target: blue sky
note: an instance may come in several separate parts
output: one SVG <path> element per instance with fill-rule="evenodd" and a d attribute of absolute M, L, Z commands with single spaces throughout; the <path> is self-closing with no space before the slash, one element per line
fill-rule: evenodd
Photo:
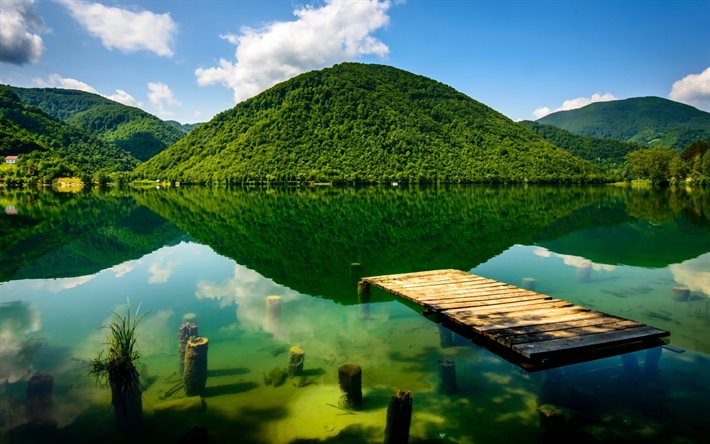
<path fill-rule="evenodd" d="M 594 101 L 651 95 L 672 98 L 710 112 L 710 1 L 485 1 L 423 0 L 396 1 L 374 0 L 351 1 L 165 0 L 82 1 L 64 0 L 0 0 L 0 82 L 20 86 L 52 86 L 90 90 L 165 118 L 188 122 L 203 121 L 274 84 L 299 73 L 349 60 L 387 64 L 441 81 L 514 119 L 531 119 L 559 109 L 571 109 Z"/>

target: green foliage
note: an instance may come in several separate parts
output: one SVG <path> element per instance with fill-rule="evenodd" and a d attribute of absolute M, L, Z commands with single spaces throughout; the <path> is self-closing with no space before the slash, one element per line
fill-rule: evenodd
<path fill-rule="evenodd" d="M 539 123 L 555 126 L 579 135 L 626 141 L 653 147 L 663 146 L 673 148 L 678 152 L 695 141 L 710 137 L 710 114 L 687 105 L 657 97 L 643 97 L 605 102 L 599 102 L 577 109 L 553 113 L 538 120 Z"/>
<path fill-rule="evenodd" d="M 0 86 L 0 155 L 20 154 L 18 165 L 18 175 L 31 181 L 51 179 L 64 175 L 71 175 L 82 171 L 93 172 L 101 170 L 117 171 L 133 169 L 137 164 L 137 160 L 124 150 L 102 141 L 80 129 L 56 119 L 39 109 L 22 103 L 10 87 Z"/>
<path fill-rule="evenodd" d="M 656 184 L 667 183 L 671 176 L 671 165 L 675 165 L 675 160 L 678 156 L 674 151 L 668 148 L 659 147 L 655 148 L 642 149 L 632 152 L 627 155 L 627 174 L 633 178 L 647 179 Z"/>
<path fill-rule="evenodd" d="M 518 126 L 501 114 L 439 82 L 387 66 L 344 63 L 331 68 L 304 74 L 277 85 L 202 124 L 178 143 L 154 157 L 137 169 L 137 175 L 144 178 L 178 180 L 183 182 L 310 181 L 329 181 L 355 183 L 404 182 L 555 181 L 600 179 L 600 170 Z"/>
<path fill-rule="evenodd" d="M 636 144 L 614 140 L 575 135 L 570 132 L 551 125 L 546 125 L 531 121 L 517 122 L 527 129 L 534 132 L 556 146 L 565 149 L 576 156 L 589 161 L 615 174 L 620 174 L 623 170 L 627 154 L 643 147 Z"/>
<path fill-rule="evenodd" d="M 189 131 L 190 125 L 183 126 L 177 122 L 166 122 L 140 109 L 124 105 L 94 94 L 81 91 L 51 88 L 27 88 L 11 87 L 24 103 L 37 107 L 49 114 L 83 129 L 102 140 L 124 149 L 140 160 L 146 160 L 179 140 Z"/>

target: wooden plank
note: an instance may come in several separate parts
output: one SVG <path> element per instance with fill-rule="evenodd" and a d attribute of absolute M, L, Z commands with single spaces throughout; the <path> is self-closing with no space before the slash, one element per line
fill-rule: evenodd
<path fill-rule="evenodd" d="M 459 292 L 446 296 L 431 296 L 424 292 L 407 292 L 411 295 L 426 303 L 429 301 L 441 301 L 446 299 L 450 299 L 454 300 L 466 297 L 468 298 L 492 296 L 501 297 L 508 295 L 537 295 L 541 294 L 532 291 L 520 289 L 516 289 L 500 288 L 502 289 L 488 290 L 470 290 L 463 292 Z"/>
<path fill-rule="evenodd" d="M 487 316 L 482 318 L 473 316 L 451 316 L 451 319 L 462 325 L 468 326 L 474 331 L 482 334 L 489 330 L 514 327 L 515 326 L 532 325 L 556 320 L 560 317 L 571 315 L 579 316 L 580 319 L 586 318 L 585 314 L 590 309 L 576 306 L 559 308 L 552 311 L 548 310 L 544 310 L 539 313 L 531 313 L 527 316 Z"/>
<path fill-rule="evenodd" d="M 400 289 L 415 289 L 423 287 L 431 287 L 447 285 L 459 284 L 463 283 L 484 282 L 484 278 L 476 277 L 472 275 L 467 275 L 469 276 L 458 278 L 443 277 L 440 279 L 424 278 L 420 281 L 410 281 L 406 283 L 392 282 L 388 282 Z"/>
<path fill-rule="evenodd" d="M 499 294 L 485 294 L 481 295 L 477 294 L 470 295 L 464 294 L 457 297 L 449 298 L 420 299 L 423 304 L 430 304 L 434 305 L 467 301 L 474 303 L 479 302 L 484 303 L 488 301 L 495 303 L 497 301 L 507 302 L 512 299 L 525 298 L 551 298 L 550 296 L 522 290 L 514 292 Z"/>
<path fill-rule="evenodd" d="M 550 331 L 561 330 L 603 324 L 614 323 L 625 319 L 599 313 L 598 317 L 591 318 L 549 323 L 524 326 L 498 330 L 492 330 L 488 333 L 500 337 L 513 336 Z"/>
<path fill-rule="evenodd" d="M 455 300 L 447 299 L 440 303 L 436 303 L 428 302 L 432 307 L 438 310 L 444 310 L 454 308 L 463 303 L 468 303 L 470 307 L 484 307 L 494 305 L 517 302 L 541 300 L 551 300 L 551 296 L 541 295 L 516 295 L 511 297 L 505 297 L 501 298 L 497 297 L 477 298 L 464 298 Z"/>
<path fill-rule="evenodd" d="M 646 326 L 621 330 L 568 338 L 513 345 L 511 349 L 530 359 L 536 359 L 541 358 L 547 355 L 571 352 L 590 348 L 611 346 L 617 344 L 634 341 L 655 339 L 669 335 L 669 332 Z"/>
<path fill-rule="evenodd" d="M 548 298 L 546 299 L 538 299 L 523 301 L 519 301 L 495 304 L 483 305 L 472 305 L 468 302 L 462 302 L 456 306 L 451 307 L 451 309 L 469 309 L 472 314 L 479 315 L 485 315 L 487 316 L 518 311 L 524 311 L 536 309 L 550 308 L 554 308 L 574 305 L 570 302 L 557 299 Z"/>
<path fill-rule="evenodd" d="M 465 282 L 449 282 L 437 283 L 437 285 L 426 286 L 420 291 L 425 291 L 432 294 L 439 293 L 446 293 L 452 291 L 458 290 L 494 288 L 502 287 L 509 288 L 520 288 L 513 286 L 507 284 L 493 281 L 494 282 L 482 281 L 467 281 Z M 407 287 L 407 289 L 418 291 L 420 287 Z"/>
<path fill-rule="evenodd" d="M 503 322 L 499 321 L 485 325 L 476 326 L 476 331 L 487 336 L 496 335 L 497 330 L 535 326 L 561 322 L 581 320 L 608 316 L 606 314 L 598 312 L 579 310 L 575 309 L 571 310 L 561 309 L 556 312 L 556 315 L 532 320 L 526 319 L 512 320 Z"/>
<path fill-rule="evenodd" d="M 495 340 L 500 343 L 509 347 L 516 344 L 531 343 L 541 341 L 546 341 L 554 339 L 561 339 L 620 330 L 644 326 L 644 325 L 634 321 L 627 320 L 619 321 L 574 328 L 565 329 L 519 335 L 499 337 Z"/>
<path fill-rule="evenodd" d="M 370 282 L 375 281 L 394 279 L 405 279 L 411 277 L 417 277 L 430 275 L 435 274 L 447 273 L 458 274 L 470 274 L 461 270 L 451 269 L 445 269 L 443 270 L 431 270 L 416 272 L 412 272 L 397 274 L 386 275 L 372 276 L 363 278 L 363 280 L 370 281 Z"/>

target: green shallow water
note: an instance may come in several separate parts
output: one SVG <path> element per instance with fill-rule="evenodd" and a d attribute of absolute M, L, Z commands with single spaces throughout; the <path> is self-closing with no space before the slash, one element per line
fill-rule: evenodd
<path fill-rule="evenodd" d="M 0 223 L 0 442 L 173 442 L 196 425 L 208 428 L 211 442 L 382 442 L 387 403 L 396 389 L 412 390 L 415 398 L 410 442 L 496 443 L 501 442 L 644 442 L 675 443 L 704 442 L 710 429 L 703 415 L 710 391 L 710 196 L 698 191 L 637 191 L 604 187 L 471 187 L 432 188 L 296 189 L 235 190 L 195 188 L 67 194 L 3 190 L 0 202 L 7 210 Z M 525 276 L 536 279 L 536 291 L 672 331 L 671 344 L 686 351 L 680 354 L 663 347 L 657 373 L 643 351 L 531 374 L 457 335 L 452 346 L 443 346 L 441 329 L 413 306 L 379 291 L 368 304 L 358 304 L 350 263 L 362 263 L 361 274 L 374 275 L 452 267 L 519 285 Z M 138 340 L 143 385 L 144 429 L 129 438 L 116 432 L 108 389 L 97 388 L 87 374 L 87 362 L 104 346 L 103 326 L 114 311 L 124 312 L 128 301 L 144 313 Z M 162 410 L 166 402 L 186 406 L 177 371 L 177 330 L 185 313 L 196 313 L 201 335 L 209 338 L 209 370 L 203 410 Z M 54 376 L 52 425 L 30 425 L 25 404 L 26 380 L 39 371 Z M 348 362 L 363 368 L 363 409 L 353 413 L 338 408 L 337 368 Z M 275 367 L 286 368 L 288 347 L 298 344 L 306 351 L 305 374 L 276 387 L 266 384 L 263 376 Z M 449 396 L 438 392 L 438 359 L 454 359 L 459 391 Z M 568 417 L 554 437 L 541 429 L 538 405 L 557 405 Z M 275 335 L 265 332 L 267 295 L 282 297 L 282 310 Z M 672 287 L 683 285 L 692 290 L 689 302 L 673 300 Z"/>

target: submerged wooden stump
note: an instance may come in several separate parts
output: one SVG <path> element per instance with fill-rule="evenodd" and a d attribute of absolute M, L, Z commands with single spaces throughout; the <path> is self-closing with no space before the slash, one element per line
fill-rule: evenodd
<path fill-rule="evenodd" d="M 362 371 L 360 366 L 353 364 L 346 364 L 339 367 L 338 371 L 339 385 L 341 392 L 339 403 L 340 407 L 349 410 L 358 410 L 362 405 Z"/>
<path fill-rule="evenodd" d="M 185 356 L 185 365 L 183 378 L 187 396 L 203 395 L 207 378 L 208 339 L 201 337 L 194 337 L 189 339 L 186 345 Z"/>
<path fill-rule="evenodd" d="M 371 299 L 371 291 L 369 283 L 361 280 L 357 284 L 358 303 L 360 304 L 360 308 L 361 318 L 364 320 L 369 320 L 371 317 L 370 303 Z"/>
<path fill-rule="evenodd" d="M 553 443 L 564 442 L 563 438 L 565 434 L 567 419 L 565 411 L 555 405 L 549 404 L 543 404 L 538 406 L 537 410 L 539 414 L 540 422 L 540 426 L 543 436 L 543 441 Z"/>
<path fill-rule="evenodd" d="M 138 372 L 132 365 L 130 369 L 124 369 L 121 379 L 130 380 L 131 382 L 127 384 L 122 381 L 112 381 L 109 374 L 109 384 L 112 394 L 112 402 L 117 428 L 121 431 L 125 432 L 134 431 L 141 427 L 143 418 L 142 403 L 142 397 Z"/>
<path fill-rule="evenodd" d="M 690 295 L 690 291 L 688 287 L 678 286 L 679 287 L 675 287 L 672 289 L 673 295 L 673 299 L 677 301 L 684 302 L 689 300 Z"/>
<path fill-rule="evenodd" d="M 454 394 L 458 390 L 454 360 L 448 359 L 440 359 L 438 362 L 439 392 L 446 394 Z"/>
<path fill-rule="evenodd" d="M 293 346 L 289 349 L 288 356 L 288 376 L 297 376 L 302 375 L 303 371 L 305 355 L 305 351 L 301 347 L 297 346 Z"/>
<path fill-rule="evenodd" d="M 25 406 L 27 418 L 31 424 L 48 424 L 53 422 L 52 418 L 53 396 L 53 379 L 52 375 L 45 373 L 38 373 L 30 378 L 26 390 L 26 401 Z"/>
<path fill-rule="evenodd" d="M 198 324 L 191 322 L 185 322 L 179 327 L 178 334 L 178 351 L 179 373 L 182 376 L 184 371 L 185 354 L 185 350 L 187 342 L 190 337 L 194 337 L 199 336 L 198 331 Z"/>
<path fill-rule="evenodd" d="M 412 412 L 412 396 L 411 392 L 406 392 L 398 390 L 391 399 L 388 405 L 384 440 L 384 444 L 404 444 L 408 443 Z"/>
<path fill-rule="evenodd" d="M 265 331 L 277 337 L 280 331 L 281 317 L 281 307 L 282 301 L 280 296 L 273 295 L 266 298 L 266 311 L 264 327 Z"/>
<path fill-rule="evenodd" d="M 522 279 L 522 288 L 528 290 L 534 290 L 536 285 L 536 281 L 535 279 L 530 277 L 527 277 Z"/>

